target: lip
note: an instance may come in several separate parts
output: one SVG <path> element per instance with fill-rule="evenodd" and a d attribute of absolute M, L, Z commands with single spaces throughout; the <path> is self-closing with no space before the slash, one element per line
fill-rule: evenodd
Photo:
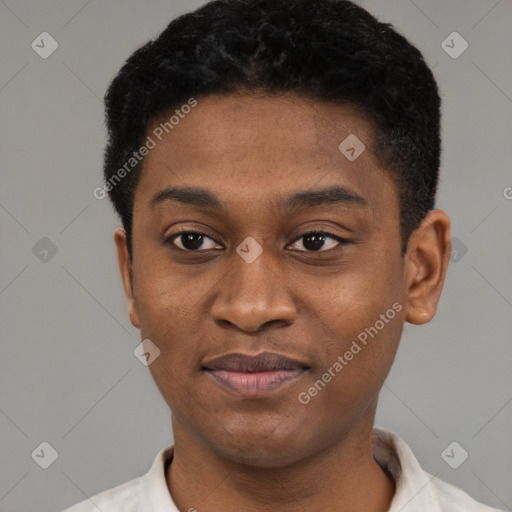
<path fill-rule="evenodd" d="M 210 360 L 204 363 L 201 369 L 211 376 L 220 384 L 239 395 L 246 397 L 258 397 L 266 395 L 296 380 L 311 367 L 297 360 L 274 352 L 264 352 L 256 355 L 248 355 L 240 353 L 233 353 Z"/>

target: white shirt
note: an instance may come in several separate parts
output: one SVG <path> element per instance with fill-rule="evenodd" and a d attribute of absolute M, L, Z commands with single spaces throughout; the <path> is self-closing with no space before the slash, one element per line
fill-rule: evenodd
<path fill-rule="evenodd" d="M 373 427 L 373 455 L 377 462 L 391 474 L 397 484 L 389 512 L 501 512 L 476 501 L 459 488 L 438 479 L 423 470 L 411 450 L 402 438 L 389 430 L 379 427 Z M 149 472 L 142 476 L 100 493 L 67 509 L 62 512 L 179 512 L 168 490 L 165 474 L 165 469 L 173 457 L 173 445 L 169 445 L 161 450 L 156 457 Z"/>

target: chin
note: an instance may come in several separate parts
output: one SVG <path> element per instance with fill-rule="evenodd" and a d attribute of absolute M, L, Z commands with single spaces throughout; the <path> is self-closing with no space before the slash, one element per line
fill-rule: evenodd
<path fill-rule="evenodd" d="M 253 468 L 281 468 L 290 465 L 299 461 L 303 458 L 302 454 L 298 453 L 294 450 L 288 450 L 281 448 L 280 453 L 273 449 L 255 449 L 252 446 L 245 449 L 236 450 L 231 447 L 216 447 L 217 454 L 224 458 L 233 462 Z"/>
<path fill-rule="evenodd" d="M 244 429 L 225 429 L 232 434 L 227 436 L 224 429 L 216 433 L 217 439 L 212 439 L 210 431 L 208 442 L 210 446 L 219 456 L 237 463 L 253 467 L 282 467 L 297 462 L 308 455 L 306 447 L 311 443 L 310 439 L 303 438 L 304 429 L 301 433 L 293 430 L 287 432 L 282 429 L 268 427 L 255 430 L 254 428 Z"/>

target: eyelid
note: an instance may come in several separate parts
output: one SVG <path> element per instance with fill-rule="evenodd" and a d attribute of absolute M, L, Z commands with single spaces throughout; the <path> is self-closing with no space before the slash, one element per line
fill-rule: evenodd
<path fill-rule="evenodd" d="M 304 232 L 294 239 L 293 243 L 301 238 L 311 234 L 320 234 L 325 235 L 330 238 L 332 238 L 338 241 L 347 242 L 349 242 L 349 240 L 341 236 L 322 229 L 311 229 L 309 230 Z"/>

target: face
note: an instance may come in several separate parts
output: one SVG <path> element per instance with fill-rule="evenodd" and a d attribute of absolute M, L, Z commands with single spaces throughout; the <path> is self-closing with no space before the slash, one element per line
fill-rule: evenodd
<path fill-rule="evenodd" d="M 397 191 L 387 171 L 380 167 L 372 151 L 372 130 L 365 118 L 349 107 L 328 105 L 299 98 L 240 96 L 200 97 L 197 106 L 148 153 L 135 195 L 133 218 L 133 265 L 129 263 L 122 229 L 115 236 L 132 322 L 161 352 L 149 367 L 159 389 L 172 411 L 175 440 L 182 431 L 225 458 L 259 466 L 278 466 L 321 452 L 344 437 L 358 425 L 373 422 L 378 393 L 395 357 L 404 321 L 415 316 L 409 295 L 418 279 L 419 260 L 400 257 L 399 206 Z M 267 359 L 265 368 L 248 368 L 236 358 L 215 365 L 214 358 L 235 354 L 253 356 L 268 352 L 294 361 Z M 358 149 L 341 151 L 338 145 L 353 133 L 366 147 L 356 159 Z M 419 312 L 414 323 L 422 323 Z"/>

